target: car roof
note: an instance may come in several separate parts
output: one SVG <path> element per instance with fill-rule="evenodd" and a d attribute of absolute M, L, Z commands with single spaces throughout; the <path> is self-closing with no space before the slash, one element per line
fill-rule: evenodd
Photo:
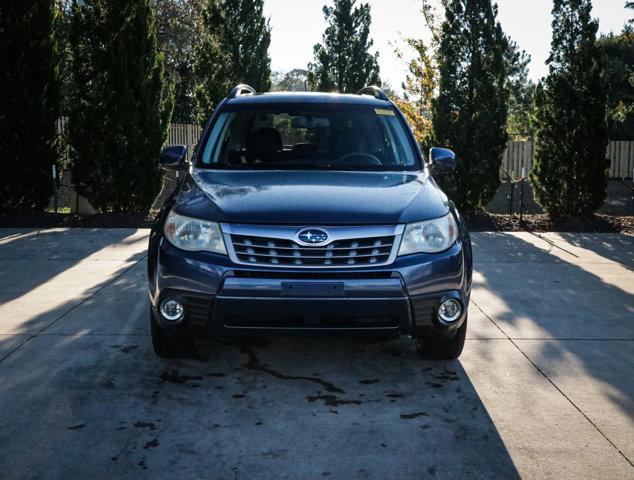
<path fill-rule="evenodd" d="M 298 103 L 327 104 L 358 105 L 381 107 L 392 107 L 391 103 L 387 101 L 378 99 L 369 95 L 342 94 L 336 93 L 302 92 L 272 92 L 254 95 L 243 95 L 229 99 L 227 105 L 248 105 L 246 104 L 261 105 Z"/>

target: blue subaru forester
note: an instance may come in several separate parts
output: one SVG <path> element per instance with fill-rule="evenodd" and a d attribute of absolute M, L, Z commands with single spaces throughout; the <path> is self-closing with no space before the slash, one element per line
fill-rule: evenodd
<path fill-rule="evenodd" d="M 455 158 L 450 150 L 433 148 L 427 163 L 402 113 L 378 87 L 366 87 L 355 95 L 315 93 L 256 93 L 250 86 L 238 85 L 214 110 L 190 164 L 185 146 L 169 147 L 160 155 L 163 169 L 182 171 L 180 185 L 164 205 L 153 226 L 149 243 L 148 267 L 151 330 L 154 350 L 161 357 L 188 356 L 196 338 L 241 334 L 372 334 L 386 336 L 411 335 L 421 355 L 430 358 L 456 358 L 461 354 L 465 340 L 472 275 L 472 253 L 469 235 L 457 210 L 431 176 L 454 168 Z"/>

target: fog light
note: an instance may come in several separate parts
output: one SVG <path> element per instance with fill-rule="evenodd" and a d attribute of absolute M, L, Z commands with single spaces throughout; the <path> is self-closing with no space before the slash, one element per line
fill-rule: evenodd
<path fill-rule="evenodd" d="M 438 311 L 438 315 L 441 320 L 446 323 L 452 323 L 459 319 L 462 313 L 462 305 L 458 300 L 454 299 L 449 299 L 442 303 Z"/>
<path fill-rule="evenodd" d="M 161 302 L 160 307 L 160 312 L 164 319 L 173 322 L 180 320 L 183 316 L 184 312 L 184 308 L 182 304 L 176 299 L 172 298 L 166 298 Z"/>

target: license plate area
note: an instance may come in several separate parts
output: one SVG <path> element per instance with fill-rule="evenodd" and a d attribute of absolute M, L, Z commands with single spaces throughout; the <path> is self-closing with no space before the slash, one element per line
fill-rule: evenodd
<path fill-rule="evenodd" d="M 344 297 L 345 293 L 345 282 L 281 282 L 281 296 L 286 297 L 318 297 L 322 298 L 326 297 Z"/>

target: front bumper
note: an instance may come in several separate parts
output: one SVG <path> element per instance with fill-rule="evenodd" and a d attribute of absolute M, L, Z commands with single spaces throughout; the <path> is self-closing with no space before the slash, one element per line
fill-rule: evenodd
<path fill-rule="evenodd" d="M 445 252 L 438 254 L 418 254 L 398 258 L 390 265 L 373 268 L 314 270 L 279 269 L 236 265 L 227 257 L 204 252 L 185 252 L 174 247 L 162 238 L 157 248 L 155 267 L 150 269 L 150 295 L 155 317 L 162 327 L 175 333 L 193 336 L 251 333 L 348 333 L 424 336 L 432 331 L 451 336 L 464 321 L 469 301 L 471 274 L 469 262 L 465 258 L 465 249 L 461 241 Z M 438 320 L 435 312 L 442 300 L 450 297 L 460 300 L 464 306 L 462 317 L 450 326 L 442 325 Z M 185 317 L 176 324 L 165 321 L 157 311 L 160 301 L 167 296 L 178 296 L 185 306 Z"/>

